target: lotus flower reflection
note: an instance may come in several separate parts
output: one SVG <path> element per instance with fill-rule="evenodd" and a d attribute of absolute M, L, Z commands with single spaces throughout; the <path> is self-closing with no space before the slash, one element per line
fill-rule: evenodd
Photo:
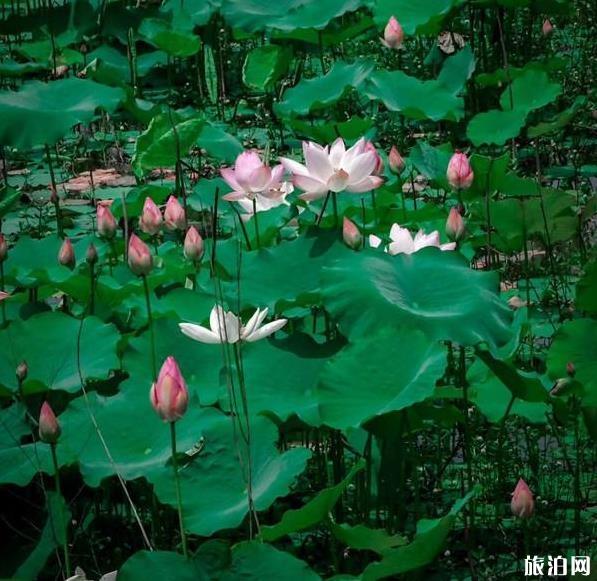
<path fill-rule="evenodd" d="M 255 342 L 268 336 L 280 329 L 287 323 L 287 319 L 278 319 L 263 325 L 269 309 L 257 309 L 247 323 L 243 325 L 240 317 L 229 311 L 225 311 L 221 306 L 215 304 L 210 314 L 209 329 L 200 325 L 189 323 L 180 323 L 179 326 L 183 334 L 197 341 L 210 344 L 235 343 L 240 341 Z"/>
<path fill-rule="evenodd" d="M 396 223 L 392 225 L 390 232 L 390 242 L 385 251 L 392 255 L 401 254 L 412 254 L 425 247 L 436 247 L 443 251 L 452 250 L 457 246 L 454 242 L 443 244 L 440 243 L 439 231 L 434 231 L 428 234 L 421 230 L 413 237 L 408 229 L 400 226 Z M 382 243 L 382 239 L 375 235 L 369 235 L 369 245 L 374 248 L 379 247 Z"/>

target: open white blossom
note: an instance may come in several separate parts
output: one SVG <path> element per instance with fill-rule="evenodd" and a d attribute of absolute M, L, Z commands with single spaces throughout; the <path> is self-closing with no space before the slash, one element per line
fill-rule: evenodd
<path fill-rule="evenodd" d="M 198 324 L 186 323 L 178 323 L 183 334 L 199 342 L 212 344 L 229 343 L 235 343 L 239 341 L 254 342 L 266 337 L 280 329 L 287 323 L 287 319 L 278 319 L 266 324 L 262 325 L 268 313 L 268 309 L 257 309 L 245 326 L 239 317 L 230 311 L 225 311 L 220 305 L 215 305 L 210 314 L 209 329 Z"/>
<path fill-rule="evenodd" d="M 386 249 L 389 254 L 394 255 L 403 253 L 406 254 L 411 254 L 423 248 L 431 246 L 436 247 L 443 251 L 450 250 L 454 250 L 456 246 L 454 242 L 443 244 L 440 243 L 439 231 L 433 231 L 427 235 L 423 230 L 419 230 L 413 238 L 409 230 L 400 226 L 396 223 L 392 225 L 390 232 L 390 242 Z M 382 239 L 375 235 L 369 235 L 369 245 L 374 248 L 379 247 L 382 243 Z"/>

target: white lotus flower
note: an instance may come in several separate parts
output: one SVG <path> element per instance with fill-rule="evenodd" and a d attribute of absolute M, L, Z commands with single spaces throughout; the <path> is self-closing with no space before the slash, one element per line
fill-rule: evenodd
<path fill-rule="evenodd" d="M 284 181 L 279 184 L 279 189 L 276 195 L 269 194 L 271 195 L 254 194 L 252 199 L 248 198 L 236 199 L 237 203 L 241 206 L 245 213 L 242 217 L 247 220 L 255 212 L 253 211 L 262 212 L 267 211 L 278 206 L 283 205 L 289 206 L 290 205 L 286 198 L 289 194 L 293 192 L 294 188 L 291 182 Z"/>
<path fill-rule="evenodd" d="M 257 309 L 244 326 L 239 317 L 230 311 L 225 311 L 220 305 L 215 305 L 210 314 L 209 329 L 200 325 L 189 323 L 178 323 L 183 334 L 199 342 L 212 344 L 229 343 L 235 343 L 239 341 L 254 342 L 266 337 L 280 329 L 287 323 L 287 319 L 278 319 L 261 326 L 267 315 L 268 309 Z"/>
<path fill-rule="evenodd" d="M 313 142 L 303 142 L 304 165 L 288 158 L 280 158 L 280 162 L 293 176 L 294 185 L 302 189 L 304 193 L 299 197 L 305 200 L 314 200 L 325 196 L 329 191 L 336 192 L 346 191 L 354 193 L 366 192 L 378 188 L 383 182 L 383 178 L 374 175 L 379 158 L 375 150 L 367 147 L 367 141 L 363 138 L 359 139 L 348 151 L 342 138 L 337 138 L 331 146 L 323 147 Z"/>
<path fill-rule="evenodd" d="M 411 254 L 423 248 L 431 246 L 436 247 L 443 251 L 450 250 L 454 250 L 456 246 L 454 242 L 443 244 L 440 243 L 439 231 L 434 231 L 427 235 L 423 230 L 419 230 L 413 239 L 409 230 L 400 226 L 395 222 L 390 229 L 390 237 L 391 241 L 386 250 L 389 254 L 394 255 L 403 253 L 406 254 Z M 374 235 L 369 235 L 369 245 L 374 248 L 379 247 L 382 243 L 382 239 Z"/>

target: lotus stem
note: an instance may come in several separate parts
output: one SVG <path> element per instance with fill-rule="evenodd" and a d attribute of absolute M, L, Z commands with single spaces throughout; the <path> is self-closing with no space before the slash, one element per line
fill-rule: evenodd
<path fill-rule="evenodd" d="M 256 204 L 256 198 L 253 198 L 252 202 L 253 208 L 253 216 L 255 232 L 257 248 L 261 248 L 259 231 L 258 216 Z"/>
<path fill-rule="evenodd" d="M 64 542 L 63 549 L 66 573 L 67 578 L 71 576 L 71 572 L 70 557 L 68 547 L 68 528 L 62 508 L 62 504 L 60 504 L 60 518 L 61 522 L 64 527 Z M 56 444 L 52 443 L 50 446 L 55 478 L 55 490 L 59 497 L 62 498 L 59 470 L 56 451 Z"/>
<path fill-rule="evenodd" d="M 177 455 L 176 438 L 176 426 L 175 422 L 170 422 L 171 445 L 172 455 L 172 461 L 174 476 L 179 523 L 183 553 L 185 558 L 188 558 L 188 550 L 187 539 L 184 526 L 182 499 L 178 469 Z"/>
<path fill-rule="evenodd" d="M 0 262 L 0 290 L 5 291 L 5 283 L 4 266 L 3 262 Z M 6 306 L 5 301 L 0 301 L 1 306 L 2 318 L 2 327 L 6 326 Z"/>
<path fill-rule="evenodd" d="M 150 335 L 151 358 L 152 372 L 154 381 L 156 380 L 157 376 L 156 351 L 155 336 L 150 297 L 150 291 L 146 275 L 142 275 L 146 304 L 148 323 Z"/>

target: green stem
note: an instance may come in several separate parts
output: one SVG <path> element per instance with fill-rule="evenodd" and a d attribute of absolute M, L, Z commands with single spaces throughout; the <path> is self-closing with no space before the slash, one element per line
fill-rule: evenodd
<path fill-rule="evenodd" d="M 90 290 L 89 313 L 90 315 L 94 315 L 95 305 L 95 269 L 93 264 L 89 264 L 90 280 Z"/>
<path fill-rule="evenodd" d="M 151 307 L 150 292 L 146 275 L 142 275 L 146 304 L 148 323 L 150 334 L 152 371 L 154 382 L 157 378 L 156 351 L 155 336 L 152 313 Z"/>
<path fill-rule="evenodd" d="M 252 202 L 253 206 L 253 216 L 255 232 L 257 248 L 260 248 L 260 238 L 259 231 L 258 216 L 256 204 L 256 198 L 253 198 Z"/>
<path fill-rule="evenodd" d="M 64 527 L 64 547 L 63 545 L 66 574 L 67 578 L 71 576 L 71 569 L 69 552 L 68 547 L 68 528 L 62 508 L 62 504 L 60 502 L 60 520 Z M 56 444 L 50 444 L 52 460 L 54 469 L 55 481 L 55 490 L 59 497 L 62 498 L 59 471 L 56 450 Z"/>
<path fill-rule="evenodd" d="M 188 551 L 187 540 L 184 525 L 182 502 L 182 497 L 180 485 L 180 481 L 178 471 L 176 440 L 176 431 L 175 422 L 170 422 L 171 445 L 172 455 L 172 463 L 173 467 L 176 493 L 181 540 L 184 557 L 188 559 Z"/>
<path fill-rule="evenodd" d="M 580 507 L 581 503 L 580 468 L 581 457 L 580 444 L 579 427 L 578 416 L 580 412 L 580 406 L 578 405 L 576 396 L 572 396 L 573 408 L 574 434 L 575 457 L 574 484 L 574 510 L 575 532 L 575 554 L 580 555 L 580 536 L 581 520 Z"/>
<path fill-rule="evenodd" d="M 5 282 L 4 267 L 3 262 L 0 262 L 0 290 L 5 291 Z M 6 324 L 6 306 L 5 301 L 1 301 L 2 323 L 3 328 Z"/>
<path fill-rule="evenodd" d="M 321 211 L 316 221 L 316 225 L 319 226 L 321 222 L 327 206 L 331 193 L 331 191 L 328 191 L 325 198 Z"/>

